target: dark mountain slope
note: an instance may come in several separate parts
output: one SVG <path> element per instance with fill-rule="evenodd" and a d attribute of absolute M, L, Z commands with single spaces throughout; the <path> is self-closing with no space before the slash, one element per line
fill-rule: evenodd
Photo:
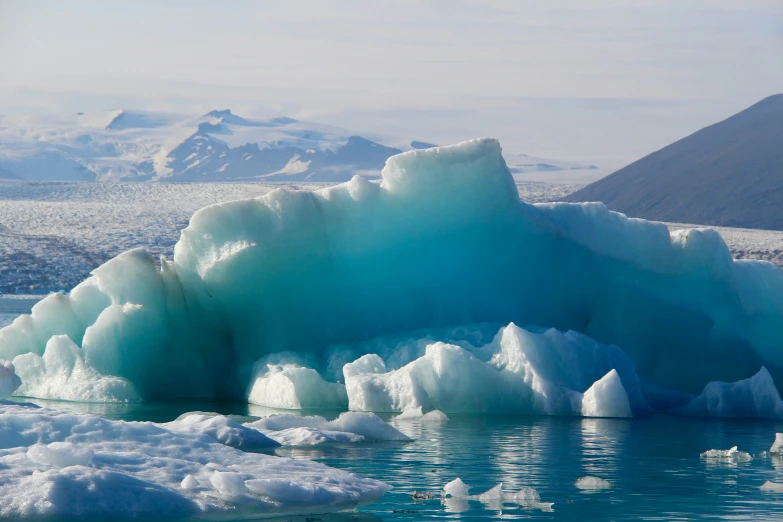
<path fill-rule="evenodd" d="M 634 217 L 672 222 L 783 230 L 783 93 L 768 97 L 736 115 L 701 130 L 635 162 L 565 198 L 571 202 L 602 201 L 610 208 Z"/>

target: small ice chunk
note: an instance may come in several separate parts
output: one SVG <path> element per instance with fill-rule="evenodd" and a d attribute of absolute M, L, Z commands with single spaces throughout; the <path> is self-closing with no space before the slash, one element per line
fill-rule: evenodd
<path fill-rule="evenodd" d="M 774 454 L 783 453 L 783 433 L 776 433 L 776 437 L 774 442 L 769 451 L 770 453 Z"/>
<path fill-rule="evenodd" d="M 448 421 L 448 417 L 442 412 L 438 410 L 433 410 L 424 415 L 421 406 L 407 409 L 399 415 L 395 417 L 395 420 L 407 420 L 420 419 L 422 423 L 438 423 Z"/>
<path fill-rule="evenodd" d="M 445 422 L 449 420 L 448 416 L 444 413 L 439 410 L 433 410 L 422 416 L 421 422 L 426 423 L 436 423 Z"/>
<path fill-rule="evenodd" d="M 395 417 L 395 420 L 403 420 L 418 419 L 423 417 L 422 406 L 417 406 L 419 407 L 411 408 L 407 409 L 399 415 Z"/>
<path fill-rule="evenodd" d="M 737 446 L 732 447 L 732 448 L 725 450 L 710 449 L 700 454 L 700 458 L 711 459 L 715 459 L 726 460 L 733 459 L 738 450 Z"/>
<path fill-rule="evenodd" d="M 230 497 L 234 497 L 243 495 L 247 493 L 247 489 L 243 475 L 238 473 L 230 472 L 225 472 L 215 471 L 213 475 L 210 478 L 210 482 L 221 495 Z"/>
<path fill-rule="evenodd" d="M 741 451 L 736 451 L 734 459 L 738 462 L 747 462 L 751 461 L 753 457 L 747 452 Z"/>
<path fill-rule="evenodd" d="M 502 483 L 498 483 L 497 485 L 481 494 L 475 498 L 480 501 L 485 501 L 502 500 L 503 496 L 502 491 Z"/>
<path fill-rule="evenodd" d="M 182 480 L 181 485 L 182 489 L 191 490 L 196 488 L 200 485 L 197 479 L 190 474 L 189 474 Z"/>
<path fill-rule="evenodd" d="M 534 488 L 525 486 L 521 488 L 513 497 L 513 501 L 519 505 L 526 508 L 533 508 L 545 510 L 549 510 L 554 503 L 546 503 L 542 502 L 539 493 Z"/>
<path fill-rule="evenodd" d="M 263 431 L 272 438 L 276 437 L 275 431 L 280 431 L 292 428 L 310 428 L 324 432 L 347 432 L 362 436 L 364 439 L 378 441 L 410 441 L 411 439 L 372 413 L 360 412 L 344 412 L 336 419 L 328 422 L 325 418 L 317 416 L 275 415 L 244 424 L 247 427 Z"/>
<path fill-rule="evenodd" d="M 362 436 L 369 440 L 390 441 L 410 441 L 411 439 L 372 413 L 362 412 L 344 412 L 336 419 L 328 423 L 328 427 L 333 430 L 354 433 Z"/>
<path fill-rule="evenodd" d="M 61 468 L 80 465 L 87 466 L 91 463 L 94 455 L 93 451 L 89 449 L 79 449 L 69 442 L 54 442 L 47 445 L 43 444 L 36 444 L 30 447 L 27 452 L 28 458 L 36 464 Z"/>
<path fill-rule="evenodd" d="M 700 454 L 701 458 L 709 460 L 740 462 L 747 462 L 753 459 L 749 453 L 742 451 L 738 451 L 737 445 L 727 450 L 722 450 L 712 449 Z"/>
<path fill-rule="evenodd" d="M 514 499 L 519 505 L 527 507 L 536 505 L 540 503 L 541 499 L 539 494 L 534 488 L 528 487 L 523 487 L 515 494 Z"/>
<path fill-rule="evenodd" d="M 579 478 L 575 483 L 576 487 L 583 490 L 597 490 L 610 489 L 614 488 L 614 484 L 607 480 L 598 477 L 592 476 L 585 476 Z"/>
<path fill-rule="evenodd" d="M 0 400 L 4 400 L 11 396 L 15 390 L 21 386 L 22 382 L 20 378 L 16 374 L 14 365 L 11 362 L 0 359 Z"/>
<path fill-rule="evenodd" d="M 770 481 L 766 481 L 761 487 L 760 485 L 760 490 L 770 492 L 783 493 L 783 483 L 778 483 Z"/>
<path fill-rule="evenodd" d="M 450 482 L 443 487 L 442 494 L 445 496 L 449 496 L 455 498 L 462 499 L 467 498 L 471 495 L 469 495 L 470 486 L 467 486 L 460 478 L 456 478 L 456 479 Z"/>
<path fill-rule="evenodd" d="M 315 428 L 303 427 L 296 427 L 278 431 L 269 431 L 265 434 L 284 446 L 312 446 L 321 444 L 336 443 L 350 443 L 362 441 L 364 437 L 355 433 L 326 430 L 320 430 Z"/>

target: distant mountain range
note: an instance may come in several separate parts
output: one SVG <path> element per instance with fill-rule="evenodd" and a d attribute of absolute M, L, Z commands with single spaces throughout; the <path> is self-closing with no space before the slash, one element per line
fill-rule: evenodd
<path fill-rule="evenodd" d="M 206 182 L 225 181 L 305 181 L 324 182 L 345 181 L 357 174 L 372 178 L 379 176 L 387 158 L 402 151 L 433 147 L 431 143 L 355 133 L 341 128 L 283 117 L 260 120 L 246 119 L 227 110 L 216 110 L 197 116 L 145 111 L 118 110 L 86 114 L 81 113 L 63 121 L 38 122 L 27 118 L 0 117 L 0 179 L 36 181 L 62 180 Z M 570 162 L 547 160 L 521 155 L 509 158 L 509 167 L 515 175 L 585 172 L 592 173 L 597 167 Z"/>
<path fill-rule="evenodd" d="M 710 126 L 657 151 L 566 197 L 565 202 L 602 201 L 610 208 L 631 216 L 662 221 L 735 227 L 783 230 L 783 93 L 767 98 L 725 120 Z"/>

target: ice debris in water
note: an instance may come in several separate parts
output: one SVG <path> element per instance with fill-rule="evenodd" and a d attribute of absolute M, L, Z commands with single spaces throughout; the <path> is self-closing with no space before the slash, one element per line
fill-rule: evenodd
<path fill-rule="evenodd" d="M 775 440 L 769 451 L 772 454 L 779 454 L 783 453 L 783 433 L 776 433 Z"/>
<path fill-rule="evenodd" d="M 444 498 L 451 498 L 463 500 L 476 500 L 484 502 L 512 502 L 526 508 L 532 508 L 545 510 L 549 510 L 553 504 L 542 502 L 539 494 L 533 487 L 522 487 L 518 492 L 511 494 L 504 493 L 502 487 L 502 483 L 500 483 L 481 494 L 475 495 L 470 495 L 470 486 L 466 485 L 459 477 L 443 486 L 441 494 Z"/>
<path fill-rule="evenodd" d="M 766 481 L 761 487 L 760 485 L 760 490 L 768 492 L 783 493 L 783 483 L 778 483 L 770 481 Z"/>
<path fill-rule="evenodd" d="M 12 403 L 0 404 L 0 518 L 58 519 L 63 518 L 221 518 L 241 512 L 245 516 L 262 517 L 339 511 L 377 501 L 391 488 L 386 484 L 305 460 L 294 460 L 257 453 L 247 453 L 226 444 L 235 442 L 234 438 L 209 435 L 180 422 L 163 424 L 117 421 Z"/>
<path fill-rule="evenodd" d="M 737 446 L 732 447 L 732 448 L 725 450 L 712 449 L 700 454 L 700 457 L 707 460 L 737 462 L 746 462 L 752 460 L 752 456 L 748 453 L 743 451 L 739 451 Z"/>
<path fill-rule="evenodd" d="M 359 178 L 318 191 L 274 190 L 258 198 L 212 205 L 195 213 L 174 249 L 173 259 L 159 262 L 141 248 L 125 252 L 96 269 L 67 295 L 52 294 L 0 332 L 0 358 L 13 361 L 23 384 L 18 394 L 72 400 L 108 401 L 185 398 L 246 400 L 286 408 L 349 406 L 353 410 L 398 412 L 421 406 L 425 410 L 615 416 L 653 414 L 656 405 L 677 405 L 684 415 L 783 417 L 783 404 L 773 381 L 782 378 L 783 270 L 766 262 L 734 261 L 719 234 L 707 228 L 669 232 L 664 224 L 626 218 L 599 203 L 530 205 L 521 201 L 496 139 L 478 139 L 452 146 L 413 151 L 388 158 L 379 184 Z M 471 344 L 469 338 L 421 340 L 448 325 L 466 327 L 477 320 L 502 328 L 495 343 Z M 338 355 L 334 347 L 423 330 L 393 354 L 351 348 Z M 274 359 L 275 353 L 294 353 L 297 360 Z M 1 390 L 16 387 L 4 377 Z"/>
<path fill-rule="evenodd" d="M 586 490 L 601 490 L 610 489 L 614 488 L 614 484 L 607 480 L 599 477 L 591 476 L 586 476 L 578 478 L 574 485 L 579 489 Z"/>
<path fill-rule="evenodd" d="M 424 423 L 437 423 L 444 422 L 449 420 L 448 416 L 444 413 L 438 410 L 433 410 L 425 414 L 424 414 L 421 406 L 410 408 L 394 418 L 396 420 L 410 420 L 417 419 Z"/>
<path fill-rule="evenodd" d="M 544 510 L 550 510 L 555 503 L 549 503 L 541 502 L 540 494 L 533 487 L 522 487 L 513 497 L 515 502 L 519 505 L 525 508 L 532 508 Z"/>
<path fill-rule="evenodd" d="M 336 420 L 328 421 L 322 416 L 301 416 L 286 414 L 274 415 L 251 422 L 245 423 L 246 427 L 261 431 L 269 437 L 278 440 L 285 445 L 310 445 L 327 442 L 355 442 L 361 440 L 388 441 L 410 441 L 411 439 L 381 419 L 375 414 L 364 412 L 343 412 Z"/>
<path fill-rule="evenodd" d="M 443 487 L 442 492 L 443 496 L 448 496 L 459 499 L 466 499 L 470 497 L 469 490 L 470 492 L 470 486 L 468 486 L 459 478 L 457 478 L 452 481 L 448 483 Z"/>
<path fill-rule="evenodd" d="M 395 420 L 402 420 L 419 419 L 424 416 L 421 405 L 416 407 L 407 409 L 400 414 L 395 417 Z"/>
<path fill-rule="evenodd" d="M 22 384 L 21 379 L 16 374 L 14 365 L 11 362 L 0 359 L 0 400 L 4 400 L 11 396 Z"/>
<path fill-rule="evenodd" d="M 449 419 L 447 415 L 439 410 L 432 410 L 422 416 L 421 421 L 423 423 L 439 423 L 448 421 Z"/>

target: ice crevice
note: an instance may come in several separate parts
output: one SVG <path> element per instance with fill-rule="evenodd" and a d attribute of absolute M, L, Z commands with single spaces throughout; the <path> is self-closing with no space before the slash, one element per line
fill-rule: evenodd
<path fill-rule="evenodd" d="M 706 228 L 669 232 L 665 225 L 624 217 L 599 203 L 530 205 L 520 201 L 497 140 L 479 139 L 452 146 L 403 153 L 388 160 L 379 185 L 360 178 L 314 192 L 276 189 L 258 198 L 212 205 L 195 213 L 176 246 L 173 259 L 157 261 L 143 249 L 128 251 L 105 263 L 67 295 L 52 294 L 0 332 L 0 359 L 12 361 L 23 383 L 17 395 L 87 401 L 118 401 L 183 398 L 244 400 L 286 409 L 335 407 L 371 411 L 439 410 L 445 412 L 515 412 L 623 417 L 661 411 L 692 415 L 782 417 L 783 407 L 774 381 L 783 375 L 783 271 L 767 262 L 733 261 L 719 234 Z M 0 367 L 0 394 L 9 385 Z"/>

